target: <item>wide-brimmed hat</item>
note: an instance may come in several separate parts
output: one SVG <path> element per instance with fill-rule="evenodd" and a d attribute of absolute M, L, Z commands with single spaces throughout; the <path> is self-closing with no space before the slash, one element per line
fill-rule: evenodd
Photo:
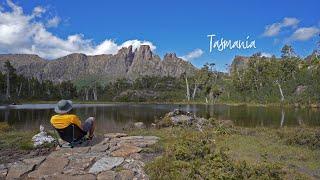
<path fill-rule="evenodd" d="M 60 100 L 57 104 L 54 110 L 55 112 L 59 114 L 63 114 L 67 113 L 72 110 L 72 101 L 70 100 Z"/>

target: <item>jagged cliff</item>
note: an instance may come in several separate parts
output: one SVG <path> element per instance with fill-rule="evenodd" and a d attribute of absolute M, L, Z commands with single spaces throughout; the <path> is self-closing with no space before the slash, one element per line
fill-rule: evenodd
<path fill-rule="evenodd" d="M 53 60 L 46 60 L 36 55 L 18 54 L 0 55 L 0 71 L 5 71 L 3 66 L 5 61 L 9 60 L 16 69 L 18 74 L 22 74 L 28 77 L 35 77 L 41 80 L 51 80 L 56 82 L 69 80 L 73 81 L 90 76 L 101 77 L 105 79 L 114 80 L 122 78 L 134 79 L 141 76 L 167 76 L 178 77 L 186 71 L 189 73 L 193 73 L 196 68 L 191 64 L 178 57 L 173 53 L 166 54 L 163 60 L 157 55 L 152 52 L 149 46 L 143 45 L 134 51 L 131 46 L 119 50 L 117 54 L 113 55 L 107 54 L 102 55 L 88 56 L 84 54 L 72 54 Z"/>

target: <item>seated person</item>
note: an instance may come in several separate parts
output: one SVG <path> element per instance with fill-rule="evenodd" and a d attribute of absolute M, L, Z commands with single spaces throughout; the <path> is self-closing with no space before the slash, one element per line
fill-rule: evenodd
<path fill-rule="evenodd" d="M 74 124 L 84 131 L 84 132 L 89 133 L 89 139 L 92 139 L 94 134 L 93 135 L 95 128 L 95 118 L 93 117 L 89 117 L 82 125 L 78 116 L 72 113 L 72 101 L 68 100 L 60 100 L 54 110 L 58 114 L 53 116 L 52 116 L 50 121 L 54 128 L 59 129 L 63 129 L 67 127 L 71 124 Z"/>

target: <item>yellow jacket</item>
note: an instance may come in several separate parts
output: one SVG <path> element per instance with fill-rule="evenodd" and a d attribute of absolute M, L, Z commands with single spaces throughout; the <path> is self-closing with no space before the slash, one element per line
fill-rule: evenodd
<path fill-rule="evenodd" d="M 53 126 L 57 129 L 62 129 L 67 127 L 71 124 L 73 123 L 74 124 L 81 128 L 81 122 L 77 115 L 70 114 L 59 114 L 52 116 L 50 121 Z"/>

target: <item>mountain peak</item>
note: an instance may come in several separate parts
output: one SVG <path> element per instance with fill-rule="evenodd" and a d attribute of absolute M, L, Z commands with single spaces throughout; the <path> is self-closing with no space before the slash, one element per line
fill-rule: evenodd
<path fill-rule="evenodd" d="M 166 53 L 164 57 L 164 60 L 169 59 L 176 59 L 177 58 L 176 53 Z"/>

